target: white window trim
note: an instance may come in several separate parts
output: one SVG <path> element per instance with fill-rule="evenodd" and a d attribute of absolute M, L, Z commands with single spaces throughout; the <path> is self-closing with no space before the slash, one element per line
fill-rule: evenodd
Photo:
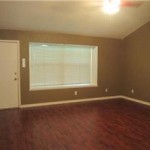
<path fill-rule="evenodd" d="M 91 55 L 92 58 L 90 59 L 92 60 L 91 63 L 91 77 L 90 81 L 92 82 L 85 84 L 74 84 L 70 85 L 72 84 L 66 85 L 60 85 L 44 86 L 40 86 L 34 87 L 36 86 L 32 87 L 30 84 L 30 77 L 29 80 L 29 91 L 47 90 L 60 89 L 76 88 L 85 88 L 94 87 L 98 87 L 98 46 L 95 46 L 95 50 L 94 48 L 93 52 L 91 51 L 92 54 Z M 29 75 L 30 73 L 30 63 L 29 65 Z M 36 42 L 30 42 L 30 44 L 31 44 Z M 93 59 L 93 53 L 95 57 Z M 68 45 L 73 45 L 71 44 L 65 44 Z M 63 44 L 59 44 L 57 45 L 61 45 Z M 43 44 L 45 43 L 40 43 Z M 47 43 L 50 44 L 52 43 Z M 64 43 L 63 45 L 65 45 Z M 91 46 L 90 44 L 89 46 Z"/>
<path fill-rule="evenodd" d="M 94 87 L 98 87 L 98 85 L 93 85 L 95 84 L 91 85 L 93 84 L 78 84 L 76 85 L 68 85 L 54 86 L 44 86 L 46 87 L 42 86 L 40 88 L 40 86 L 33 88 L 35 87 L 30 88 L 30 91 L 46 90 L 60 89 L 76 88 L 85 88 Z"/>

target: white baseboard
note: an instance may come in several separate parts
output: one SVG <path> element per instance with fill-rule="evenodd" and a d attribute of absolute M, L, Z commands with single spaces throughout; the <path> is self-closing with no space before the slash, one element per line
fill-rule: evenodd
<path fill-rule="evenodd" d="M 107 97 L 101 97 L 91 98 L 83 99 L 69 100 L 62 101 L 48 102 L 33 104 L 25 104 L 18 106 L 21 108 L 33 107 L 44 106 L 52 105 L 61 104 L 73 103 L 82 102 L 94 101 L 98 100 L 102 100 L 117 99 L 121 97 L 122 96 L 109 96 Z"/>
<path fill-rule="evenodd" d="M 17 109 L 19 107 L 7 107 L 3 108 L 0 108 L 0 110 L 6 110 Z"/>
<path fill-rule="evenodd" d="M 18 106 L 21 108 L 33 107 L 46 106 L 50 105 L 65 104 L 70 103 L 85 102 L 93 101 L 102 100 L 106 100 L 115 99 L 119 99 L 119 98 L 135 102 L 146 105 L 150 106 L 150 102 L 146 102 L 142 100 L 140 100 L 126 96 L 120 95 L 116 95 L 118 96 L 112 96 L 102 97 L 90 98 L 84 99 L 68 100 L 62 101 L 48 102 L 33 104 L 25 104 Z"/>
<path fill-rule="evenodd" d="M 141 100 L 133 98 L 126 96 L 120 96 L 120 98 L 131 101 L 135 102 L 146 105 L 150 106 L 150 102 L 148 102 Z"/>

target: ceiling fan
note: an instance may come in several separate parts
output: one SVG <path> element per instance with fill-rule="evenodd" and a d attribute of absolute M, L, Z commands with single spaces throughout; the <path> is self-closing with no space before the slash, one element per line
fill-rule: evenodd
<path fill-rule="evenodd" d="M 117 12 L 118 12 L 121 7 L 140 7 L 138 6 L 142 5 L 143 2 L 139 1 L 131 0 L 103 0 L 103 8 L 104 12 L 111 14 L 113 14 Z"/>

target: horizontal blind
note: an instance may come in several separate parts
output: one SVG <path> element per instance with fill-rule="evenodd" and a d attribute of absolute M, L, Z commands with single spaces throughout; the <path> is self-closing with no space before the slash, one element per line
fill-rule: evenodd
<path fill-rule="evenodd" d="M 91 74 L 92 50 L 92 46 L 69 45 L 49 44 L 45 46 L 40 45 L 42 44 L 32 43 L 30 46 L 30 87 L 47 86 L 57 86 L 68 85 L 85 84 L 89 84 L 91 81 Z"/>

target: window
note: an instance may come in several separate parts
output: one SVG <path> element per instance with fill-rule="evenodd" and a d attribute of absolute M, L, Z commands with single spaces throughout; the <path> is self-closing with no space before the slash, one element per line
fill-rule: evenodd
<path fill-rule="evenodd" d="M 62 44 L 50 44 L 34 43 L 30 43 L 29 45 L 30 67 L 30 90 L 34 90 L 49 89 L 73 87 L 78 87 L 97 86 L 97 47 L 95 46 L 76 45 Z"/>

